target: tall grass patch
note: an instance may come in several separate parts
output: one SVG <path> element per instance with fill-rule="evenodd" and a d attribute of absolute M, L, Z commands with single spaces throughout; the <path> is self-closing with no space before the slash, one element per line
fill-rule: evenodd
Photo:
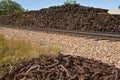
<path fill-rule="evenodd" d="M 20 40 L 9 40 L 5 39 L 3 35 L 0 35 L 0 77 L 4 75 L 4 71 L 2 66 L 7 64 L 14 65 L 21 63 L 19 62 L 30 60 L 30 59 L 39 57 L 41 54 L 44 55 L 56 55 L 58 54 L 60 50 L 59 47 L 55 46 L 42 47 L 42 44 L 40 48 L 40 45 L 39 47 L 36 45 L 31 44 L 31 43 Z"/>

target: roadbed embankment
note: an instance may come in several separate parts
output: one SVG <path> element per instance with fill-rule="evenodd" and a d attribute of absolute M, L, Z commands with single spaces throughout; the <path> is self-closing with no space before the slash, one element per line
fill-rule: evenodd
<path fill-rule="evenodd" d="M 60 47 L 62 55 L 63 54 L 68 54 L 76 56 L 77 55 L 91 59 L 92 57 L 95 60 L 101 60 L 102 62 L 107 63 L 111 65 L 115 65 L 116 67 L 120 68 L 120 41 L 116 41 L 102 40 L 97 40 L 97 42 L 94 38 L 92 39 L 93 38 L 90 39 L 85 37 L 81 37 L 70 35 L 57 34 L 48 32 L 36 31 L 24 30 L 18 29 L 14 29 L 10 28 L 0 27 L 0 34 L 2 34 L 8 39 L 16 39 L 28 41 L 32 43 L 37 45 L 50 46 L 55 46 Z"/>

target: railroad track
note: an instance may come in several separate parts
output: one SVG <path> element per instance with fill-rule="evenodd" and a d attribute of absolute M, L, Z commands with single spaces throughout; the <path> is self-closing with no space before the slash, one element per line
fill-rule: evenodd
<path fill-rule="evenodd" d="M 105 39 L 110 40 L 116 40 L 120 41 L 120 33 L 114 33 L 100 32 L 89 32 L 75 31 L 71 31 L 63 30 L 49 29 L 39 29 L 37 30 L 51 32 L 62 33 L 73 34 L 79 36 L 83 36 L 93 38 Z"/>
<path fill-rule="evenodd" d="M 48 29 L 34 28 L 27 28 L 19 27 L 9 26 L 5 26 L 3 27 L 14 28 L 21 29 L 25 30 L 23 29 L 28 30 L 41 31 L 50 32 L 54 33 L 58 33 L 71 34 L 78 36 L 83 36 L 91 38 L 96 38 L 101 39 L 105 40 L 103 39 L 107 40 L 111 40 L 120 41 L 120 33 L 112 32 L 98 32 L 88 31 L 90 32 L 83 31 L 71 30 L 73 31 L 69 30 L 64 30 L 52 29 Z M 1 26 L 0 28 L 1 30 Z"/>

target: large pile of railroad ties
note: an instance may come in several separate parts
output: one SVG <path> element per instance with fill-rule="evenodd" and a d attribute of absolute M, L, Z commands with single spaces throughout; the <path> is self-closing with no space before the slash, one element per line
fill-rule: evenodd
<path fill-rule="evenodd" d="M 19 14 L 15 14 L 4 16 L 0 16 L 0 24 L 3 25 L 8 25 L 19 26 L 25 28 L 27 27 L 36 28 L 55 29 L 68 30 L 88 31 L 94 31 L 111 32 L 120 32 L 120 15 L 111 15 L 107 13 L 109 11 L 105 9 L 104 9 L 89 7 L 82 6 L 76 5 L 63 5 L 61 6 L 56 6 L 44 9 L 43 9 L 36 11 L 32 11 L 26 12 Z"/>
<path fill-rule="evenodd" d="M 60 54 L 57 56 L 40 56 L 40 58 L 29 60 L 31 61 L 25 62 L 24 62 L 16 67 L 10 74 L 5 75 L 2 79 L 3 80 L 120 80 L 120 69 L 113 67 L 115 66 L 110 66 L 106 64 L 99 61 L 94 61 L 93 59 L 89 59 L 78 57 L 80 56 L 76 56 L 64 55 Z"/>

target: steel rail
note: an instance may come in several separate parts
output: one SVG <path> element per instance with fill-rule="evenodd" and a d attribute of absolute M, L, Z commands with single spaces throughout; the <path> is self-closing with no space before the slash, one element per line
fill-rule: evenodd
<path fill-rule="evenodd" d="M 51 29 L 41 29 L 37 28 L 39 29 L 35 28 L 37 29 L 28 29 L 30 30 L 43 31 L 49 32 L 62 33 L 69 34 L 73 34 L 77 36 L 82 36 L 96 38 L 103 39 L 107 40 L 105 39 L 110 40 L 115 40 L 120 41 L 120 33 L 116 33 L 112 32 L 113 33 L 109 32 L 94 32 L 90 31 L 92 32 L 88 31 L 90 32 L 84 31 L 85 32 L 81 31 L 79 31 L 73 30 L 75 31 L 65 30 Z"/>

